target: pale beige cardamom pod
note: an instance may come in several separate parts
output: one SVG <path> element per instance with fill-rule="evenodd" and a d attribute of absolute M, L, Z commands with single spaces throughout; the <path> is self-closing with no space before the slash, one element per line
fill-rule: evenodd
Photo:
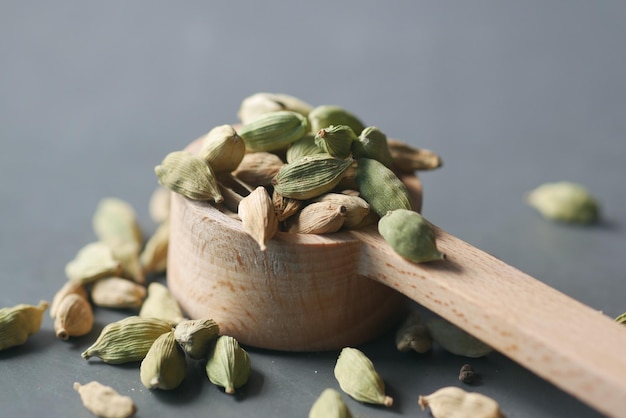
<path fill-rule="evenodd" d="M 359 197 L 342 193 L 327 193 L 313 199 L 314 202 L 324 202 L 342 206 L 346 208 L 345 218 L 343 226 L 347 228 L 356 228 L 370 211 L 369 204 L 363 199 Z"/>
<path fill-rule="evenodd" d="M 387 143 L 393 162 L 394 169 L 400 172 L 411 173 L 423 170 L 432 170 L 442 166 L 442 161 L 441 157 L 431 150 L 416 148 L 398 139 L 388 138 Z"/>
<path fill-rule="evenodd" d="M 174 296 L 166 286 L 158 282 L 152 282 L 148 287 L 147 292 L 147 296 L 142 305 L 139 316 L 145 318 L 157 318 L 168 322 L 174 326 L 184 319 L 182 311 L 177 301 Z"/>
<path fill-rule="evenodd" d="M 418 401 L 423 411 L 428 407 L 431 413 L 434 418 L 505 418 L 496 401 L 482 394 L 472 392 L 468 392 L 458 387 L 451 386 L 442 388 L 429 395 L 420 395 Z"/>
<path fill-rule="evenodd" d="M 241 122 L 245 124 L 253 121 L 257 119 L 261 116 L 267 113 L 283 110 L 290 110 L 299 113 L 306 117 L 313 107 L 313 106 L 296 97 L 287 94 L 275 93 L 259 92 L 245 98 L 241 104 L 237 115 Z"/>
<path fill-rule="evenodd" d="M 60 303 L 57 310 L 54 325 L 55 333 L 56 337 L 62 340 L 67 340 L 71 337 L 83 336 L 87 334 L 92 330 L 94 322 L 94 317 L 91 305 L 87 299 L 75 293 L 71 293 L 64 297 Z"/>
<path fill-rule="evenodd" d="M 145 276 L 139 257 L 140 246 L 132 242 L 116 245 L 111 247 L 113 253 L 113 257 L 119 262 L 121 271 L 120 270 L 120 275 L 133 281 L 141 284 L 145 283 Z"/>
<path fill-rule="evenodd" d="M 143 385 L 149 389 L 154 389 L 171 390 L 176 388 L 183 382 L 187 369 L 187 365 L 184 351 L 178 344 L 175 339 L 173 330 L 159 336 L 154 342 L 147 353 L 140 366 L 140 379 Z"/>
<path fill-rule="evenodd" d="M 144 286 L 127 279 L 118 277 L 110 277 L 97 280 L 93 285 L 91 291 L 91 298 L 94 305 L 107 308 L 126 309 L 136 309 L 140 308 L 146 295 L 146 290 Z"/>
<path fill-rule="evenodd" d="M 287 219 L 299 211 L 304 205 L 304 201 L 298 199 L 294 199 L 286 197 L 282 195 L 274 190 L 272 197 L 272 201 L 277 218 L 279 222 L 281 222 Z"/>
<path fill-rule="evenodd" d="M 175 327 L 174 334 L 176 340 L 191 359 L 201 359 L 206 357 L 212 344 L 217 338 L 219 334 L 219 326 L 213 319 L 197 319 L 195 320 L 183 320 Z"/>
<path fill-rule="evenodd" d="M 457 326 L 441 318 L 436 318 L 425 322 L 428 330 L 434 341 L 447 351 L 456 355 L 472 358 L 482 357 L 494 351 L 492 348 L 478 339 Z"/>
<path fill-rule="evenodd" d="M 425 353 L 431 350 L 433 341 L 431 336 L 418 311 L 412 311 L 407 316 L 401 325 L 397 330 L 395 339 L 397 349 L 402 352 L 406 352 L 412 350 L 418 353 Z"/>
<path fill-rule="evenodd" d="M 143 243 L 142 232 L 138 222 L 135 210 L 130 203 L 118 198 L 105 198 L 100 200 L 92 219 L 93 228 L 98 240 L 106 243 L 113 248 L 119 244 L 134 243 L 140 248 Z"/>
<path fill-rule="evenodd" d="M 169 219 L 171 199 L 171 191 L 163 186 L 157 186 L 151 195 L 149 202 L 149 207 L 148 207 L 150 216 L 153 222 L 159 224 Z"/>
<path fill-rule="evenodd" d="M 65 273 L 70 280 L 77 281 L 84 284 L 92 282 L 100 278 L 110 276 L 119 275 L 121 271 L 120 263 L 114 256 L 111 248 L 108 244 L 98 241 L 86 245 L 79 250 L 74 259 L 67 263 L 65 269 Z"/>
<path fill-rule="evenodd" d="M 351 418 L 352 415 L 342 397 L 340 393 L 334 389 L 330 388 L 326 388 L 319 396 L 310 409 L 308 417 L 311 418 Z"/>
<path fill-rule="evenodd" d="M 36 333 L 40 330 L 43 319 L 43 315 L 45 311 L 49 306 L 48 301 L 40 301 L 37 306 L 25 304 L 21 304 L 10 307 L 0 308 L 0 351 L 12 347 L 25 344 L 29 336 Z"/>
<path fill-rule="evenodd" d="M 235 177 L 248 184 L 254 186 L 270 186 L 273 178 L 284 164 L 281 158 L 275 154 L 267 152 L 256 152 L 246 154 L 237 168 L 232 173 Z"/>
<path fill-rule="evenodd" d="M 144 318 L 136 316 L 132 316 L 109 324 L 104 327 L 95 342 L 80 355 L 86 360 L 92 357 L 98 357 L 106 363 L 113 364 L 121 364 L 130 362 L 141 361 L 145 356 L 156 339 L 161 335 L 172 330 L 172 326 L 169 322 L 156 318 Z"/>
<path fill-rule="evenodd" d="M 137 409 L 133 401 L 130 397 L 121 395 L 111 387 L 102 384 L 96 381 L 93 381 L 83 385 L 77 382 L 74 383 L 73 388 L 79 393 L 82 402 L 86 409 L 98 417 L 111 418 L 127 418 L 133 415 Z"/>
<path fill-rule="evenodd" d="M 55 294 L 52 300 L 49 313 L 51 318 L 54 319 L 60 303 L 64 297 L 70 294 L 78 294 L 88 300 L 88 293 L 84 285 L 78 281 L 74 281 L 68 280 Z"/>
<path fill-rule="evenodd" d="M 327 234 L 337 232 L 343 225 L 346 218 L 346 207 L 339 204 L 324 202 L 315 202 L 306 206 L 300 211 L 287 220 L 287 231 L 292 233 L 311 234 Z"/>
<path fill-rule="evenodd" d="M 246 144 L 231 125 L 221 125 L 213 128 L 204 136 L 198 156 L 206 162 L 212 168 L 215 173 L 230 172 L 236 169 L 242 160 L 246 152 Z"/>
<path fill-rule="evenodd" d="M 243 230 L 257 242 L 262 252 L 267 248 L 267 242 L 272 239 L 278 230 L 278 222 L 272 201 L 264 186 L 260 186 L 247 196 L 243 198 L 239 204 L 238 213 L 241 219 Z"/>
<path fill-rule="evenodd" d="M 246 384 L 249 378 L 251 370 L 250 358 L 247 352 L 241 347 L 236 339 L 232 337 L 224 335 L 219 337 L 209 355 L 206 365 L 206 371 L 208 379 L 214 384 L 224 388 L 226 394 L 234 394 L 235 390 Z"/>
<path fill-rule="evenodd" d="M 212 200 L 217 203 L 221 202 L 223 198 L 219 190 L 215 174 L 212 169 L 203 159 L 192 153 L 187 151 L 175 151 L 168 154 L 163 160 L 161 164 L 155 167 L 155 173 L 159 179 L 159 183 L 165 187 L 190 199 L 203 201 Z"/>
<path fill-rule="evenodd" d="M 362 352 L 356 348 L 346 347 L 341 350 L 334 369 L 334 375 L 342 390 L 357 401 L 373 404 L 380 404 L 389 407 L 393 405 L 393 399 L 385 394 L 385 386 L 382 378 L 375 369 L 371 360 Z"/>
<path fill-rule="evenodd" d="M 163 221 L 157 228 L 147 241 L 143 250 L 140 254 L 139 258 L 144 274 L 159 274 L 165 272 L 167 265 L 167 260 L 169 244 L 170 225 L 169 221 Z"/>

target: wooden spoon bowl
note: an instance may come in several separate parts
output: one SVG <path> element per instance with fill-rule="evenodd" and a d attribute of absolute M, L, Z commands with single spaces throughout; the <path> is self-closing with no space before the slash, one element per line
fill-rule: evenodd
<path fill-rule="evenodd" d="M 243 231 L 239 222 L 207 203 L 195 202 L 174 194 L 171 206 L 171 229 L 168 264 L 168 286 L 191 318 L 214 318 L 223 332 L 251 346 L 282 350 L 328 350 L 361 343 L 377 336 L 396 323 L 406 308 L 406 296 L 459 326 L 507 356 L 609 416 L 623 416 L 626 403 L 626 329 L 611 318 L 553 289 L 490 255 L 435 227 L 438 248 L 447 255 L 446 260 L 417 264 L 404 260 L 393 251 L 377 232 L 376 227 L 321 236 L 280 233 L 268 243 L 266 252 L 260 251 L 256 242 Z M 403 178 L 419 207 L 421 203 L 421 186 L 417 177 Z"/>

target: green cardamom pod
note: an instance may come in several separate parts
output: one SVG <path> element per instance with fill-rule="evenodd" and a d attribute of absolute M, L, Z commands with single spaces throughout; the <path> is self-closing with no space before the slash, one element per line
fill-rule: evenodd
<path fill-rule="evenodd" d="M 321 150 L 336 158 L 344 159 L 350 157 L 353 144 L 357 139 L 356 135 L 350 127 L 346 125 L 332 125 L 327 127 L 320 129 L 314 137 L 315 143 Z"/>
<path fill-rule="evenodd" d="M 440 389 L 429 395 L 419 395 L 418 402 L 423 411 L 429 406 L 431 414 L 435 418 L 466 417 L 477 418 L 505 418 L 496 401 L 482 394 L 473 392 L 467 392 L 459 387 L 449 386 Z"/>
<path fill-rule="evenodd" d="M 591 224 L 598 221 L 600 214 L 600 208 L 598 203 L 584 186 L 573 182 L 561 181 L 563 182 L 546 183 L 527 193 L 526 200 L 529 205 L 537 210 L 546 218 L 562 222 L 582 224 Z"/>
<path fill-rule="evenodd" d="M 456 355 L 472 358 L 477 358 L 482 357 L 492 352 L 492 348 L 475 337 L 453 324 L 441 318 L 437 318 L 428 321 L 426 324 L 428 330 L 434 341 L 447 351 Z"/>
<path fill-rule="evenodd" d="M 247 382 L 250 375 L 250 359 L 248 354 L 233 337 L 227 336 L 220 336 L 209 354 L 206 366 L 206 372 L 209 379 L 212 383 L 225 389 L 225 393 L 230 394 L 234 394 L 236 389 L 241 387 Z"/>
<path fill-rule="evenodd" d="M 67 263 L 65 269 L 65 273 L 70 280 L 79 282 L 85 284 L 92 282 L 100 278 L 117 275 L 121 272 L 120 262 L 115 259 L 112 249 L 108 244 L 98 241 L 86 245 L 78 251 L 74 259 Z"/>
<path fill-rule="evenodd" d="M 161 185 L 190 199 L 203 201 L 210 200 L 214 200 L 217 204 L 223 201 L 215 175 L 211 167 L 200 157 L 187 151 L 175 151 L 168 154 L 163 160 L 161 164 L 155 167 L 155 172 Z"/>
<path fill-rule="evenodd" d="M 309 156 L 326 153 L 321 149 L 320 149 L 316 143 L 314 135 L 307 134 L 300 139 L 292 144 L 287 150 L 285 156 L 287 163 L 292 163 L 304 157 Z"/>
<path fill-rule="evenodd" d="M 309 104 L 300 99 L 290 95 L 285 94 L 260 92 L 252 95 L 244 99 L 241 104 L 238 114 L 239 119 L 245 124 L 253 121 L 257 119 L 261 116 L 267 113 L 283 110 L 290 110 L 298 113 L 306 117 L 313 107 Z"/>
<path fill-rule="evenodd" d="M 412 350 L 418 353 L 425 353 L 431 350 L 433 340 L 426 326 L 422 321 L 421 317 L 417 311 L 412 311 L 403 322 L 396 332 L 396 346 L 398 351 L 405 352 Z"/>
<path fill-rule="evenodd" d="M 116 322 L 110 323 L 103 328 L 99 336 L 94 343 L 82 353 L 82 357 L 86 360 L 95 356 L 110 364 L 119 364 L 143 360 L 155 340 L 161 335 L 168 332 L 172 329 L 172 325 L 165 321 L 155 318 L 144 318 L 136 316 L 131 316 Z"/>
<path fill-rule="evenodd" d="M 183 313 L 177 300 L 168 288 L 164 285 L 158 282 L 151 282 L 147 289 L 147 296 L 142 305 L 139 316 L 145 318 L 157 318 L 168 322 L 174 326 L 184 319 Z"/>
<path fill-rule="evenodd" d="M 277 151 L 286 149 L 289 145 L 303 137 L 308 130 L 308 123 L 306 118 L 298 113 L 291 111 L 278 111 L 265 114 L 252 122 L 243 125 L 238 131 L 239 135 L 243 138 L 248 152 L 269 151 Z"/>
<path fill-rule="evenodd" d="M 98 204 L 95 212 L 92 221 L 94 231 L 99 240 L 106 243 L 112 247 L 122 244 L 133 243 L 139 248 L 143 245 L 143 239 L 141 229 L 139 225 L 136 213 L 130 203 L 118 198 L 103 198 Z"/>
<path fill-rule="evenodd" d="M 237 168 L 244 156 L 246 151 L 246 146 L 244 141 L 237 133 L 231 125 L 221 125 L 210 130 L 204 137 L 198 156 L 206 162 L 213 169 L 214 173 L 231 172 Z"/>
<path fill-rule="evenodd" d="M 615 321 L 621 324 L 622 324 L 626 325 L 626 312 L 620 315 L 615 318 Z"/>
<path fill-rule="evenodd" d="M 309 412 L 309 418 L 351 418 L 352 416 L 347 406 L 343 400 L 339 392 L 331 388 L 326 388 L 321 394 L 312 406 Z"/>
<path fill-rule="evenodd" d="M 280 169 L 272 181 L 275 191 L 285 197 L 303 200 L 310 199 L 332 190 L 339 182 L 343 174 L 350 166 L 354 162 L 351 160 L 345 160 L 332 157 L 326 154 L 321 154 L 300 159 L 292 163 L 286 164 Z"/>
<path fill-rule="evenodd" d="M 213 319 L 198 319 L 194 320 L 184 320 L 176 325 L 174 333 L 176 340 L 191 359 L 201 359 L 206 357 L 209 351 L 211 344 L 215 341 L 219 334 L 219 326 Z"/>
<path fill-rule="evenodd" d="M 316 107 L 309 112 L 308 116 L 310 128 L 310 131 L 314 133 L 322 129 L 332 125 L 346 125 L 350 127 L 354 133 L 360 133 L 366 126 L 352 113 L 341 107 L 333 105 L 322 105 Z"/>
<path fill-rule="evenodd" d="M 362 352 L 356 348 L 344 347 L 340 353 L 334 369 L 334 375 L 342 390 L 357 401 L 374 404 L 380 404 L 389 407 L 393 405 L 393 399 L 385 394 L 385 386 L 383 380 L 374 367 L 370 359 Z"/>
<path fill-rule="evenodd" d="M 49 303 L 45 301 L 41 301 L 37 306 L 25 304 L 21 304 L 11 307 L 7 307 L 0 309 L 0 351 L 12 347 L 25 344 L 29 336 L 36 333 L 40 330 L 45 310 L 49 307 Z"/>
<path fill-rule="evenodd" d="M 397 209 L 404 209 L 411 210 L 412 206 L 410 198 L 406 187 L 392 171 L 379 161 L 368 158 L 360 158 L 357 162 L 356 174 L 355 179 L 361 197 L 368 202 L 372 211 L 374 211 L 378 216 L 382 217 L 389 211 Z"/>
<path fill-rule="evenodd" d="M 404 209 L 398 209 L 389 212 L 378 221 L 378 230 L 380 234 L 396 253 L 406 259 L 415 263 L 419 263 L 444 259 L 445 255 L 438 250 L 436 246 L 435 234 L 430 223 L 423 216 L 416 212 Z"/>
<path fill-rule="evenodd" d="M 393 159 L 388 146 L 386 135 L 376 127 L 366 127 L 360 134 L 358 138 L 352 144 L 352 154 L 354 158 L 368 158 L 377 160 L 390 169 L 393 164 Z"/>
<path fill-rule="evenodd" d="M 180 347 L 176 341 L 173 330 L 159 336 L 151 346 L 140 366 L 140 379 L 143 385 L 149 389 L 154 389 L 171 390 L 176 388 L 183 382 L 186 372 L 187 366 L 185 354 L 184 350 Z"/>

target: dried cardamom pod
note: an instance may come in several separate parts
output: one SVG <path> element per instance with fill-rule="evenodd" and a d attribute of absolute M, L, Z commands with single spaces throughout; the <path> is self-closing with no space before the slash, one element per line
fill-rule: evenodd
<path fill-rule="evenodd" d="M 272 201 L 266 189 L 262 186 L 258 186 L 255 190 L 241 200 L 238 210 L 239 217 L 241 218 L 243 230 L 255 240 L 259 245 L 261 251 L 265 251 L 267 247 L 266 244 L 268 240 L 272 239 L 278 230 L 278 222 Z"/>
<path fill-rule="evenodd" d="M 176 299 L 166 286 L 158 282 L 152 282 L 148 287 L 147 292 L 147 296 L 142 306 L 138 316 L 145 318 L 157 318 L 168 322 L 173 325 L 175 325 L 184 319 L 182 311 Z"/>
<path fill-rule="evenodd" d="M 69 279 L 84 284 L 92 282 L 100 278 L 119 274 L 121 270 L 119 261 L 115 259 L 111 247 L 105 243 L 99 241 L 88 244 L 79 250 L 74 259 L 67 263 L 65 269 L 65 273 Z"/>
<path fill-rule="evenodd" d="M 423 218 L 419 213 L 410 210 L 402 209 L 398 209 L 389 212 L 378 221 L 378 230 L 380 234 L 396 253 L 406 259 L 415 263 L 419 263 L 444 259 L 446 256 L 437 249 L 435 235 L 430 223 Z"/>
<path fill-rule="evenodd" d="M 235 177 L 247 184 L 254 186 L 269 186 L 273 177 L 277 174 L 279 170 L 285 163 L 275 154 L 267 152 L 255 152 L 246 154 L 237 168 L 232 173 Z"/>
<path fill-rule="evenodd" d="M 546 183 L 527 193 L 526 198 L 527 203 L 538 211 L 546 218 L 562 222 L 582 224 L 591 224 L 598 221 L 600 214 L 600 208 L 598 203 L 584 186 L 571 182 L 561 181 L 563 182 Z"/>
<path fill-rule="evenodd" d="M 315 144 L 324 152 L 336 158 L 344 159 L 350 157 L 353 144 L 357 139 L 356 135 L 350 127 L 346 125 L 332 125 L 327 127 L 320 129 L 314 137 Z"/>
<path fill-rule="evenodd" d="M 351 160 L 338 159 L 324 154 L 302 158 L 292 163 L 286 164 L 282 167 L 272 181 L 275 190 L 283 196 L 302 200 L 311 199 L 332 190 L 339 182 L 343 174 L 346 170 L 352 164 Z"/>
<path fill-rule="evenodd" d="M 215 174 L 210 166 L 201 158 L 187 151 L 176 151 L 168 154 L 164 159 L 161 164 L 155 167 L 155 173 L 159 179 L 159 183 L 169 189 L 190 199 L 203 201 L 212 200 L 218 203 L 223 201 L 216 179 Z"/>
<path fill-rule="evenodd" d="M 431 350 L 432 346 L 432 338 L 426 326 L 422 321 L 420 314 L 416 311 L 412 311 L 406 318 L 396 332 L 396 346 L 399 351 L 404 352 L 412 350 L 418 353 L 425 353 Z"/>
<path fill-rule="evenodd" d="M 298 113 L 306 117 L 313 107 L 309 104 L 300 99 L 290 95 L 285 94 L 269 93 L 261 92 L 252 95 L 244 99 L 241 104 L 238 114 L 238 118 L 245 124 L 253 121 L 257 119 L 261 116 L 267 113 L 283 110 L 290 110 Z"/>
<path fill-rule="evenodd" d="M 142 232 L 138 222 L 135 210 L 130 203 L 118 198 L 105 198 L 100 200 L 92 219 L 93 228 L 96 235 L 100 241 L 105 243 L 113 248 L 120 244 L 135 243 L 138 248 L 143 244 Z"/>
<path fill-rule="evenodd" d="M 127 279 L 118 277 L 101 278 L 93 284 L 91 291 L 91 298 L 94 305 L 107 308 L 128 309 L 137 309 L 141 307 L 146 295 L 146 290 L 144 286 Z"/>
<path fill-rule="evenodd" d="M 206 357 L 209 351 L 212 342 L 216 340 L 219 334 L 219 327 L 217 323 L 211 319 L 198 319 L 196 320 L 184 320 L 177 324 L 174 333 L 176 340 L 190 358 L 199 360 Z"/>
<path fill-rule="evenodd" d="M 71 337 L 82 336 L 87 334 L 92 331 L 94 320 L 93 310 L 90 303 L 86 298 L 75 293 L 72 293 L 65 296 L 58 306 L 54 323 L 54 328 L 56 337 L 62 340 L 67 340 Z"/>
<path fill-rule="evenodd" d="M 390 169 L 393 164 L 393 159 L 388 146 L 386 135 L 376 127 L 366 127 L 360 134 L 357 140 L 354 141 L 352 145 L 352 150 L 353 158 L 368 158 L 377 160 Z"/>
<path fill-rule="evenodd" d="M 120 275 L 133 281 L 141 284 L 145 283 L 144 271 L 139 258 L 140 247 L 135 243 L 128 242 L 111 247 L 113 256 L 119 263 L 121 271 L 120 270 Z"/>
<path fill-rule="evenodd" d="M 239 344 L 233 337 L 223 335 L 218 338 L 213 348 L 209 354 L 206 366 L 206 371 L 208 378 L 212 383 L 225 389 L 225 393 L 230 394 L 234 394 L 236 389 L 247 383 L 250 373 L 251 368 L 249 355 Z"/>
<path fill-rule="evenodd" d="M 393 405 L 393 399 L 385 394 L 385 386 L 383 380 L 375 369 L 370 359 L 362 352 L 355 348 L 347 347 L 342 349 L 337 360 L 334 370 L 334 375 L 342 390 L 357 401 L 374 404 L 380 404 L 389 407 Z"/>
<path fill-rule="evenodd" d="M 315 135 L 307 134 L 300 139 L 292 144 L 287 150 L 285 155 L 287 163 L 291 163 L 296 161 L 302 158 L 307 156 L 311 156 L 319 154 L 325 154 L 325 152 L 318 147 L 315 140 Z"/>
<path fill-rule="evenodd" d="M 143 360 L 145 356 L 156 339 L 161 335 L 172 330 L 171 324 L 166 321 L 155 318 L 144 318 L 136 316 L 131 316 L 116 322 L 110 323 L 103 328 L 99 336 L 94 343 L 82 353 L 82 357 L 86 360 L 94 356 L 98 357 L 106 363 L 113 364 L 119 364 Z"/>
<path fill-rule="evenodd" d="M 339 392 L 331 388 L 326 388 L 321 394 L 312 406 L 309 412 L 309 418 L 351 418 L 352 416 L 347 406 L 343 400 Z"/>
<path fill-rule="evenodd" d="M 153 192 L 150 198 L 149 203 L 149 213 L 152 221 L 158 224 L 169 220 L 170 210 L 171 194 L 170 190 L 162 186 L 158 186 Z"/>
<path fill-rule="evenodd" d="M 159 336 L 154 342 L 147 353 L 140 366 L 140 379 L 143 385 L 149 389 L 154 389 L 171 390 L 176 388 L 183 382 L 186 372 L 187 366 L 185 354 L 183 350 L 176 341 L 173 330 Z"/>
<path fill-rule="evenodd" d="M 280 223 L 296 213 L 301 209 L 304 204 L 302 200 L 285 197 L 279 193 L 274 190 L 272 197 L 272 201 L 277 218 Z"/>
<path fill-rule="evenodd" d="M 75 281 L 69 280 L 56 292 L 52 300 L 49 313 L 51 318 L 54 319 L 59 306 L 64 297 L 70 294 L 77 294 L 88 300 L 88 295 L 87 291 L 82 283 Z"/>
<path fill-rule="evenodd" d="M 392 171 L 377 160 L 366 158 L 360 158 L 357 162 L 356 174 L 355 178 L 361 197 L 367 201 L 373 211 L 382 217 L 389 211 L 397 209 L 403 209 L 412 210 L 412 204 L 406 187 Z"/>
<path fill-rule="evenodd" d="M 214 173 L 231 172 L 236 169 L 242 160 L 246 151 L 246 147 L 243 140 L 231 125 L 221 125 L 210 130 L 204 137 L 198 156 L 204 160 L 213 169 Z"/>
<path fill-rule="evenodd" d="M 320 202 L 329 203 L 342 206 L 346 208 L 345 217 L 343 224 L 344 227 L 349 228 L 356 228 L 370 211 L 369 204 L 363 199 L 358 196 L 345 194 L 346 193 L 327 193 L 313 199 L 314 202 Z"/>
<path fill-rule="evenodd" d="M 291 111 L 277 111 L 262 115 L 253 121 L 245 124 L 238 130 L 239 135 L 245 140 L 246 148 L 249 152 L 265 151 L 277 151 L 286 149 L 289 145 L 301 138 L 308 130 L 308 123 L 306 118 L 298 113 Z"/>
<path fill-rule="evenodd" d="M 387 143 L 393 162 L 394 169 L 400 172 L 409 173 L 422 170 L 432 170 L 438 168 L 442 165 L 442 161 L 439 155 L 429 150 L 416 148 L 402 141 L 396 139 L 388 138 Z"/>
<path fill-rule="evenodd" d="M 346 216 L 346 207 L 338 204 L 325 202 L 315 202 L 308 205 L 287 220 L 287 231 L 291 233 L 312 234 L 325 234 L 337 232 L 343 226 Z"/>
<path fill-rule="evenodd" d="M 98 417 L 113 418 L 127 418 L 133 415 L 137 409 L 133 401 L 130 397 L 121 395 L 109 386 L 103 385 L 97 381 L 93 381 L 83 385 L 77 382 L 74 383 L 73 388 L 79 393 L 82 402 L 86 409 Z"/>
<path fill-rule="evenodd" d="M 164 221 L 158 226 L 156 230 L 147 241 L 143 250 L 140 254 L 139 259 L 144 274 L 159 274 L 165 272 L 167 265 L 167 260 L 169 244 L 170 225 L 169 221 Z"/>
<path fill-rule="evenodd" d="M 620 315 L 615 318 L 615 321 L 621 324 L 622 324 L 626 325 L 626 312 Z"/>
<path fill-rule="evenodd" d="M 504 414 L 501 411 L 496 401 L 482 394 L 471 392 L 467 392 L 458 387 L 444 387 L 429 395 L 424 396 L 420 395 L 418 401 L 423 411 L 429 406 L 431 414 L 435 418 L 452 418 L 456 417 L 461 418 L 465 417 L 478 418 L 504 418 Z"/>
<path fill-rule="evenodd" d="M 492 348 L 475 337 L 453 324 L 441 318 L 438 318 L 427 321 L 426 325 L 434 341 L 447 351 L 456 355 L 472 358 L 482 357 L 492 352 Z"/>
<path fill-rule="evenodd" d="M 49 303 L 41 300 L 37 306 L 25 304 L 19 304 L 12 307 L 0 308 L 0 351 L 14 346 L 23 345 L 27 340 L 29 336 L 36 333 L 40 330 L 44 312 L 48 308 Z"/>
<path fill-rule="evenodd" d="M 308 116 L 311 132 L 317 132 L 322 129 L 332 125 L 348 125 L 354 133 L 359 133 L 366 127 L 355 115 L 341 107 L 333 105 L 322 105 L 316 107 L 310 111 Z"/>

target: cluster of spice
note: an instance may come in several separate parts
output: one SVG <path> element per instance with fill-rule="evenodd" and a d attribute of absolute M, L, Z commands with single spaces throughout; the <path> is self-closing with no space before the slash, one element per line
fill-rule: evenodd
<path fill-rule="evenodd" d="M 241 126 L 222 125 L 215 127 L 203 137 L 197 153 L 187 150 L 170 152 L 154 170 L 161 185 L 192 200 L 209 201 L 241 220 L 243 229 L 265 250 L 269 242 L 279 230 L 295 233 L 327 234 L 343 229 L 355 229 L 378 222 L 379 232 L 399 255 L 414 262 L 422 262 L 440 259 L 445 256 L 437 250 L 431 226 L 413 207 L 408 191 L 396 173 L 434 169 L 441 165 L 441 159 L 431 151 L 414 148 L 403 142 L 389 139 L 378 127 L 364 125 L 356 116 L 341 107 L 326 105 L 314 107 L 293 96 L 259 93 L 244 99 L 238 114 Z"/>

